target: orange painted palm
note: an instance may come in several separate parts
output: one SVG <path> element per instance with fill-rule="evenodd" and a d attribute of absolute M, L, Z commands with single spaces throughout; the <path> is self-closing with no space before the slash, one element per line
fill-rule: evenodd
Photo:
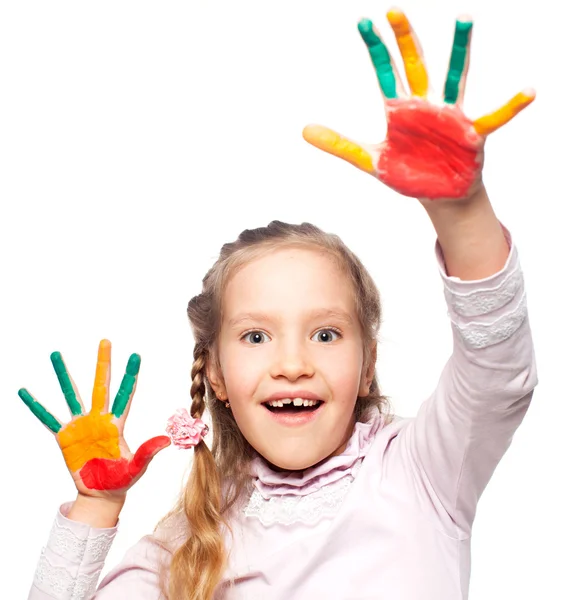
<path fill-rule="evenodd" d="M 148 440 L 133 454 L 123 437 L 124 426 L 134 394 L 140 365 L 140 357 L 136 354 L 131 355 L 117 395 L 109 412 L 109 391 L 111 364 L 111 343 L 107 340 L 101 340 L 99 347 L 91 410 L 86 412 L 75 385 L 68 372 L 60 352 L 54 352 L 51 357 L 60 385 L 72 415 L 71 421 L 64 426 L 50 413 L 25 389 L 19 390 L 18 395 L 42 423 L 53 433 L 62 451 L 65 462 L 80 493 L 91 497 L 108 497 L 112 495 L 123 495 L 144 473 L 153 457 L 161 450 L 171 444 L 168 436 L 158 436 Z"/>

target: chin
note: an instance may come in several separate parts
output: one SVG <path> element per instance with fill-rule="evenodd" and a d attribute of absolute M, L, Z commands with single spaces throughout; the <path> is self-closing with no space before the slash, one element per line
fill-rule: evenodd
<path fill-rule="evenodd" d="M 327 458 L 334 453 L 333 449 L 328 452 L 324 451 L 319 454 L 312 454 L 309 456 L 304 456 L 292 457 L 289 455 L 285 456 L 272 452 L 266 454 L 261 453 L 264 458 L 276 468 L 280 470 L 293 471 L 302 471 L 314 466 Z"/>

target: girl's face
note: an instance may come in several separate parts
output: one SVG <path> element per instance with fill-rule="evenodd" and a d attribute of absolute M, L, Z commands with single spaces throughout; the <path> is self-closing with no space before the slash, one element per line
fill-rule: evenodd
<path fill-rule="evenodd" d="M 353 412 L 357 396 L 367 396 L 374 371 L 374 360 L 365 366 L 363 337 L 357 316 L 351 282 L 328 254 L 316 250 L 292 247 L 275 250 L 245 265 L 228 281 L 223 300 L 223 317 L 219 341 L 220 374 L 208 368 L 209 379 L 216 392 L 223 391 L 229 400 L 234 417 L 242 433 L 255 450 L 277 467 L 289 470 L 305 469 L 332 455 L 343 451 L 354 426 Z"/>

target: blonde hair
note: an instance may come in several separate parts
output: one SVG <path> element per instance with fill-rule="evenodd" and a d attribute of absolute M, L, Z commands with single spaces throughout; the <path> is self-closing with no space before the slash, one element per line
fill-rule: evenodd
<path fill-rule="evenodd" d="M 206 376 L 207 364 L 218 367 L 216 344 L 221 322 L 223 291 L 228 279 L 240 268 L 255 258 L 282 247 L 300 246 L 328 253 L 352 281 L 357 312 L 364 340 L 367 361 L 371 359 L 369 349 L 376 340 L 381 320 L 381 305 L 378 291 L 370 275 L 357 257 L 345 245 L 338 236 L 327 233 L 308 223 L 297 225 L 274 221 L 265 227 L 243 231 L 235 242 L 224 244 L 218 259 L 203 279 L 202 292 L 190 300 L 187 310 L 195 341 L 191 374 L 192 417 L 201 417 L 208 407 L 212 419 L 213 437 L 211 452 L 203 441 L 196 446 L 191 473 L 177 504 L 165 519 L 174 516 L 183 517 L 188 527 L 186 538 L 174 552 L 167 573 L 162 576 L 163 594 L 173 600 L 211 600 L 223 574 L 226 562 L 224 531 L 228 512 L 250 487 L 251 479 L 247 467 L 255 453 L 240 431 L 230 411 L 216 397 Z M 374 406 L 389 419 L 390 409 L 388 399 L 381 395 L 375 375 L 368 396 L 357 399 L 354 417 L 362 421 Z"/>

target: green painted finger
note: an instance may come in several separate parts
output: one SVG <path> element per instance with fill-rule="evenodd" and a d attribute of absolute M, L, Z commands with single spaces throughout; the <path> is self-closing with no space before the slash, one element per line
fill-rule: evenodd
<path fill-rule="evenodd" d="M 74 390 L 72 383 L 60 352 L 55 351 L 51 354 L 50 358 L 60 384 L 63 393 L 70 410 L 73 415 L 82 415 L 82 408 Z"/>
<path fill-rule="evenodd" d="M 129 359 L 126 369 L 126 372 L 122 379 L 121 384 L 114 401 L 111 412 L 118 418 L 120 418 L 124 412 L 134 389 L 136 379 L 140 369 L 141 357 L 137 354 L 132 354 Z"/>
<path fill-rule="evenodd" d="M 18 391 L 19 396 L 35 416 L 54 433 L 58 433 L 62 426 L 56 418 L 43 407 L 40 403 L 36 401 L 26 389 L 23 388 Z"/>
<path fill-rule="evenodd" d="M 373 29 L 373 24 L 371 20 L 367 19 L 362 19 L 358 24 L 358 30 L 367 47 L 376 72 L 380 87 L 385 97 L 390 99 L 397 98 L 396 81 L 388 49 Z"/>
<path fill-rule="evenodd" d="M 457 21 L 456 24 L 452 50 L 447 77 L 444 90 L 444 101 L 452 104 L 456 103 L 459 93 L 459 87 L 464 71 L 471 31 L 473 26 L 472 22 Z"/>

